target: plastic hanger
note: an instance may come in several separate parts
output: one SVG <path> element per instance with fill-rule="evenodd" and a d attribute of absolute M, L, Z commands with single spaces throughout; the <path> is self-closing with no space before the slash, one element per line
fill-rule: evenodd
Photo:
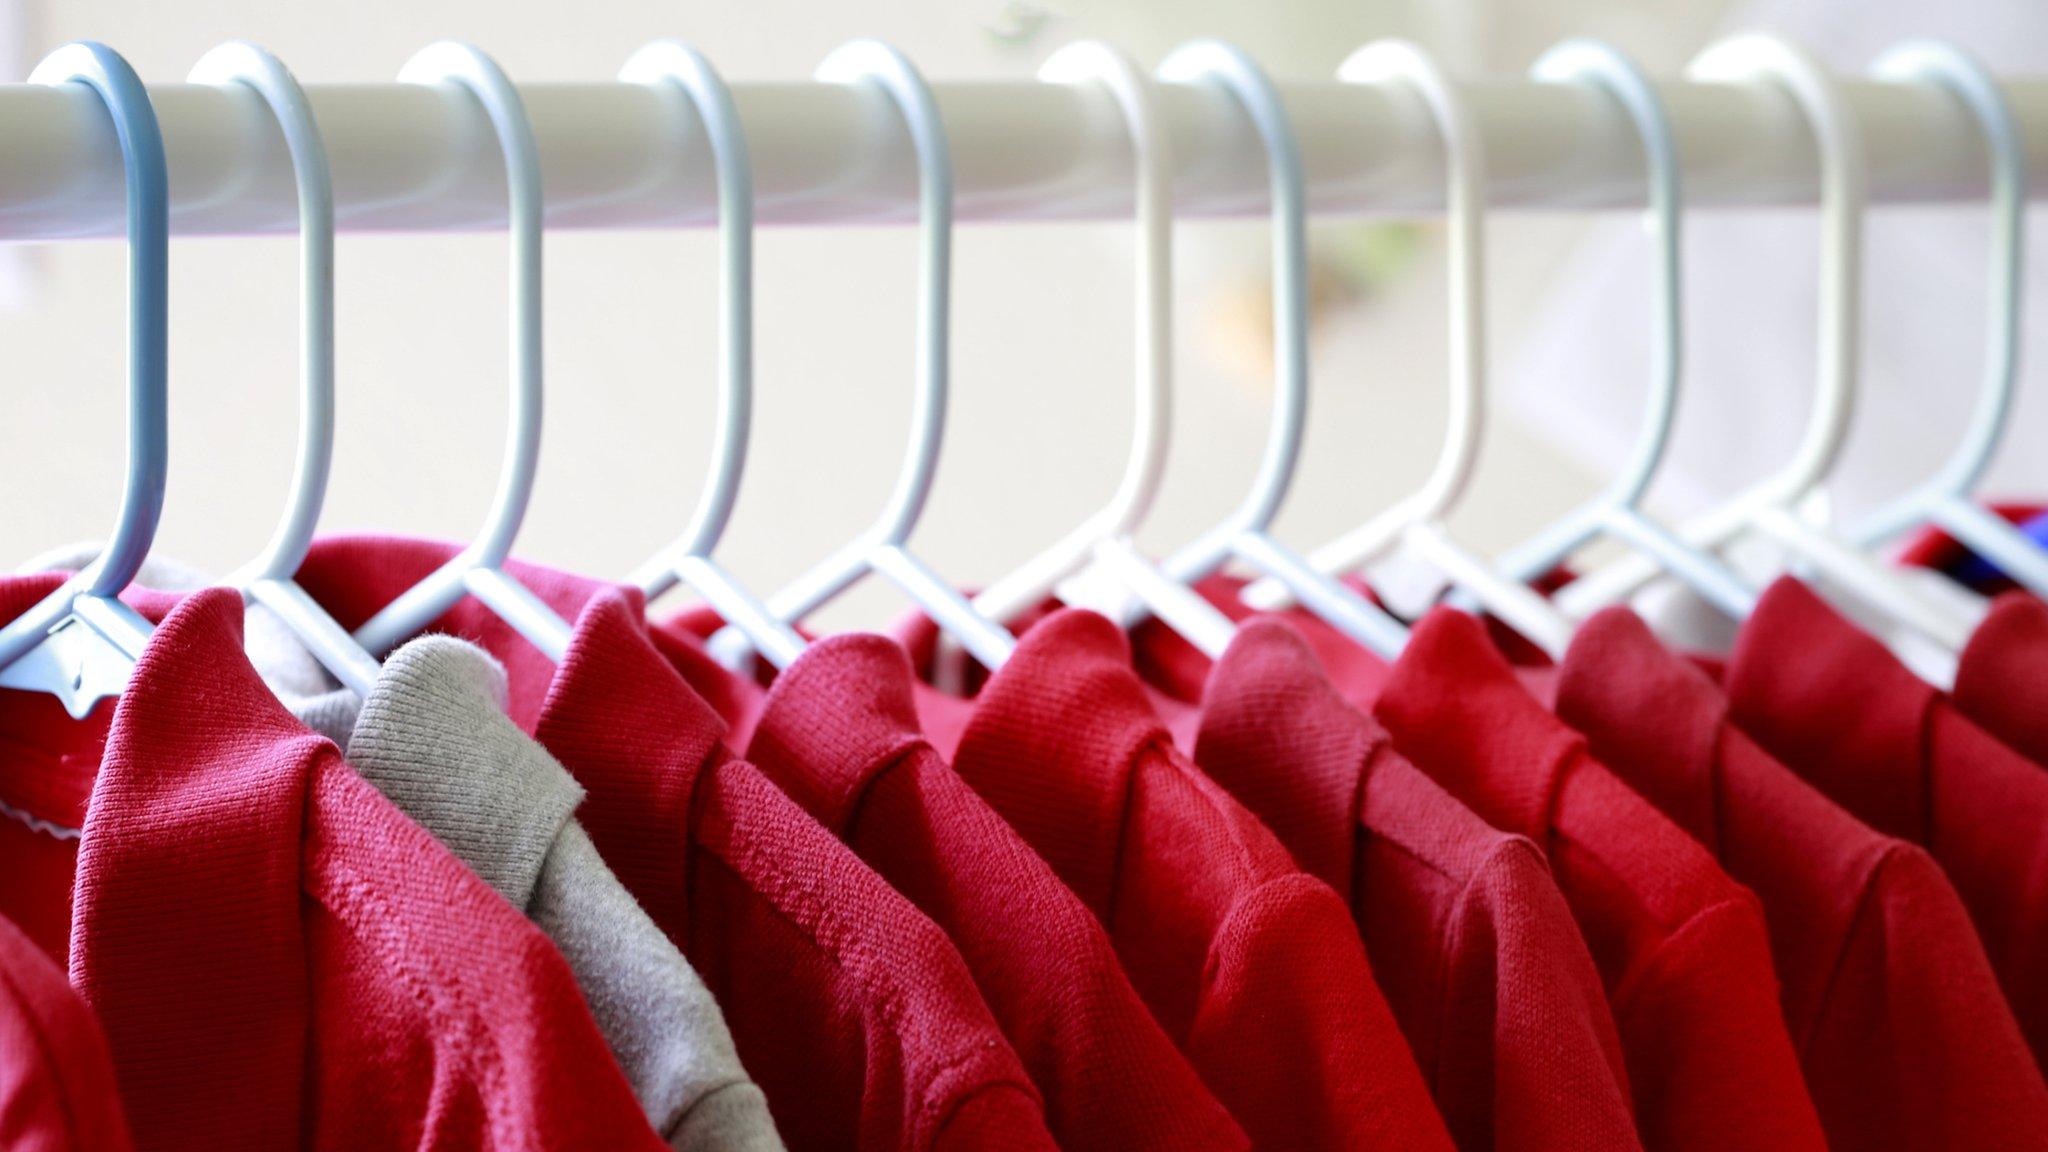
<path fill-rule="evenodd" d="M 1424 98 L 1445 141 L 1448 188 L 1451 367 L 1450 411 L 1442 454 L 1422 489 L 1357 530 L 1310 554 L 1309 563 L 1320 573 L 1351 571 L 1403 546 L 1427 560 L 1495 615 L 1553 656 L 1562 655 L 1575 624 L 1533 589 L 1500 573 L 1454 540 L 1441 519 L 1467 489 L 1477 454 L 1484 417 L 1486 363 L 1483 282 L 1484 155 L 1479 135 L 1449 77 L 1426 51 L 1407 41 L 1381 40 L 1357 50 L 1340 66 L 1339 77 L 1347 82 L 1371 84 L 1403 83 Z M 1262 608 L 1285 604 L 1284 590 L 1271 580 L 1247 589 L 1247 601 Z"/>
<path fill-rule="evenodd" d="M 1602 535 L 1614 537 L 1648 555 L 1724 613 L 1736 619 L 1746 617 L 1756 604 L 1756 592 L 1719 559 L 1689 544 L 1646 515 L 1639 507 L 1669 442 L 1677 405 L 1682 362 L 1681 183 L 1676 141 L 1660 97 L 1648 77 L 1623 52 L 1601 41 L 1575 38 L 1550 49 L 1530 69 L 1536 80 L 1596 85 L 1625 108 L 1640 134 L 1648 167 L 1650 220 L 1658 267 L 1654 313 L 1656 346 L 1642 431 L 1623 472 L 1608 489 L 1502 557 L 1495 567 L 1521 583 L 1535 580 Z"/>
<path fill-rule="evenodd" d="M 1235 558 L 1280 581 L 1311 611 L 1364 647 L 1390 659 L 1406 643 L 1407 628 L 1363 597 L 1314 571 L 1306 560 L 1270 536 L 1269 527 L 1294 477 L 1306 418 L 1308 395 L 1308 311 L 1305 180 L 1297 141 L 1276 88 L 1255 62 L 1239 48 L 1216 41 L 1196 41 L 1174 51 L 1159 68 L 1158 75 L 1169 82 L 1212 84 L 1229 91 L 1249 115 L 1268 152 L 1275 272 L 1273 281 L 1275 401 L 1265 454 L 1247 500 L 1230 517 L 1173 556 L 1162 567 L 1172 578 L 1187 584 L 1202 579 Z"/>
<path fill-rule="evenodd" d="M 387 605 L 356 631 L 355 639 L 370 652 L 384 653 L 429 624 L 468 593 L 475 596 L 551 659 L 559 661 L 568 645 L 572 629 L 561 617 L 502 568 L 524 517 L 533 485 L 540 443 L 542 404 L 542 182 L 536 144 L 517 89 L 493 60 L 473 45 L 443 40 L 420 51 L 402 68 L 400 81 L 428 85 L 458 84 L 476 98 L 490 118 L 503 155 L 509 194 L 509 228 L 512 244 L 511 414 L 505 462 L 484 530 L 477 540 L 425 579 Z"/>
<path fill-rule="evenodd" d="M 380 664 L 294 581 L 312 540 L 326 491 L 333 440 L 334 386 L 333 204 L 327 152 L 304 92 L 283 63 L 260 46 L 229 41 L 207 52 L 188 74 L 189 84 L 245 85 L 262 97 L 279 123 L 294 169 L 301 223 L 301 417 L 297 459 L 287 512 L 261 555 L 228 581 L 250 600 L 269 607 L 343 685 L 359 695 L 367 695 L 378 674 Z"/>
<path fill-rule="evenodd" d="M 1860 134 L 1824 68 L 1797 46 L 1774 36 L 1751 34 L 1724 39 L 1706 49 L 1687 70 L 1694 79 L 1712 82 L 1751 82 L 1770 77 L 1793 97 L 1810 122 L 1821 152 L 1823 234 L 1818 375 L 1814 407 L 1795 459 L 1786 469 L 1684 526 L 1679 534 L 1697 547 L 1719 548 L 1750 533 L 1762 533 L 1787 548 L 1852 597 L 1952 652 L 1966 641 L 1969 624 L 1916 595 L 1900 576 L 1803 518 L 1797 509 L 1814 493 L 1839 454 L 1853 404 L 1860 302 L 1860 249 L 1865 177 Z M 1561 589 L 1556 600 L 1577 615 L 1625 598 L 1658 573 L 1657 563 L 1637 554 L 1609 564 Z"/>
<path fill-rule="evenodd" d="M 1086 570 L 1087 577 L 1104 578 L 1136 597 L 1195 646 L 1212 657 L 1220 655 L 1236 630 L 1230 619 L 1186 585 L 1170 579 L 1138 550 L 1131 536 L 1154 502 L 1164 467 L 1171 422 L 1173 350 L 1172 305 L 1172 173 L 1168 142 L 1156 116 L 1149 78 L 1125 53 L 1100 41 L 1084 41 L 1065 46 L 1045 61 L 1038 76 L 1053 83 L 1101 85 L 1117 100 L 1133 144 L 1136 170 L 1137 272 L 1136 410 L 1131 451 L 1122 479 L 1110 502 L 1073 532 L 976 596 L 973 605 L 993 619 L 1006 621 Z M 1094 598 L 1083 577 L 1072 582 L 1074 601 Z"/>
<path fill-rule="evenodd" d="M 1847 535 L 1858 544 L 1868 548 L 1931 521 L 2040 597 L 2048 597 L 2048 555 L 2026 534 L 1972 500 L 1972 493 L 1993 458 L 2006 427 L 2018 374 L 2026 248 L 2024 236 L 2028 181 L 2024 144 L 2011 110 L 1996 80 L 1980 62 L 1953 44 L 1921 41 L 1889 50 L 1871 69 L 1887 81 L 1939 83 L 1962 101 L 1979 120 L 1991 158 L 1992 250 L 1990 304 L 1985 368 L 1976 410 L 1957 450 L 1929 483 L 1877 512 Z"/>
<path fill-rule="evenodd" d="M 975 609 L 968 600 L 907 549 L 907 540 L 923 510 L 934 477 L 942 435 L 950 376 L 949 343 L 950 274 L 953 186 L 950 150 L 935 98 L 913 64 L 896 48 L 878 41 L 856 40 L 837 48 L 816 70 L 817 79 L 833 83 L 870 85 L 885 93 L 896 105 L 908 128 L 917 154 L 920 173 L 921 265 L 917 374 L 912 436 L 904 464 L 882 517 L 871 529 L 770 598 L 767 606 L 777 619 L 796 623 L 871 572 L 890 579 L 987 668 L 999 668 L 1015 647 L 1013 636 Z M 729 625 L 713 638 L 712 651 L 735 663 L 745 659 L 744 637 Z"/>
<path fill-rule="evenodd" d="M 656 41 L 637 51 L 621 71 L 621 81 L 675 87 L 690 100 L 706 130 L 718 182 L 721 256 L 721 354 L 715 443 L 708 483 L 681 539 L 649 560 L 627 578 L 652 600 L 681 582 L 693 588 L 777 668 L 784 668 L 803 652 L 805 642 L 710 556 L 730 519 L 745 461 L 753 395 L 753 194 L 751 166 L 744 130 L 727 86 L 709 61 L 695 49 L 675 41 Z"/>
<path fill-rule="evenodd" d="M 31 83 L 58 85 L 76 82 L 89 86 L 106 106 L 117 135 L 124 168 L 129 265 L 127 466 L 119 517 L 107 547 L 79 573 L 0 630 L 0 686 L 58 696 L 71 716 L 82 719 L 99 700 L 122 692 L 154 627 L 117 598 L 143 564 L 160 520 L 167 467 L 168 178 L 163 141 L 145 86 L 121 55 L 99 43 L 81 42 L 63 46 L 44 57 L 31 74 Z"/>

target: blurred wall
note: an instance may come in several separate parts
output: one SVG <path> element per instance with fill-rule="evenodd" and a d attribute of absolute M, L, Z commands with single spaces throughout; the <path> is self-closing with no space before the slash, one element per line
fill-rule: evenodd
<path fill-rule="evenodd" d="M 1283 76 L 1326 76 L 1353 45 L 1382 34 L 1414 35 L 1467 69 L 1520 70 L 1547 42 L 1569 33 L 1607 34 L 1659 64 L 1680 59 L 1720 12 L 1717 0 L 1650 6 L 1605 0 L 1544 3 L 1094 2 L 1053 9 L 989 2 L 758 0 L 745 4 L 516 5 L 482 0 L 362 0 L 349 4 L 76 0 L 32 6 L 27 56 L 83 36 L 118 46 L 150 81 L 175 82 L 212 43 L 246 37 L 276 50 L 306 83 L 387 79 L 417 47 L 442 36 L 477 41 L 519 79 L 604 79 L 643 41 L 669 35 L 699 44 L 732 79 L 800 78 L 836 43 L 857 35 L 894 40 L 936 78 L 1027 76 L 1055 45 L 1078 36 L 1106 36 L 1148 60 L 1195 34 L 1237 39 Z M 941 572 L 965 584 L 996 577 L 1097 507 L 1115 485 L 1129 432 L 1130 246 L 1122 228 L 1103 226 L 966 227 L 956 242 L 954 408 L 937 488 L 916 541 Z M 600 576 L 618 576 L 680 532 L 704 468 L 714 369 L 714 244 L 710 234 L 558 234 L 547 241 L 548 408 L 541 474 L 519 553 Z M 748 478 L 721 557 L 765 592 L 865 526 L 888 492 L 904 436 L 912 358 L 913 240 L 905 230 L 769 230 L 758 241 L 758 410 Z M 347 236 L 339 244 L 339 432 L 325 531 L 378 530 L 468 538 L 495 482 L 505 409 L 503 237 Z M 288 238 L 178 240 L 172 270 L 173 469 L 159 550 L 221 571 L 254 555 L 281 514 L 295 415 L 295 247 Z M 119 491 L 123 255 L 118 243 L 79 243 L 36 249 L 15 306 L 0 311 L 0 344 L 11 380 L 0 445 L 10 499 L 0 502 L 0 561 L 105 532 Z M 1306 547 L 1350 527 L 1421 481 L 1442 428 L 1443 304 L 1435 232 L 1423 230 L 1415 254 L 1323 318 L 1316 333 L 1314 427 L 1282 535 Z M 1263 438 L 1263 225 L 1253 222 L 1183 228 L 1177 447 L 1146 542 L 1164 551 L 1231 510 L 1249 482 Z M 1590 474 L 1497 416 L 1478 488 L 1457 521 L 1476 545 L 1499 546 L 1590 489 Z M 1495 339 L 1512 344 L 1553 266 L 1586 222 L 1522 216 L 1493 223 Z M 889 590 L 869 587 L 830 613 L 833 624 L 879 623 L 897 608 Z"/>

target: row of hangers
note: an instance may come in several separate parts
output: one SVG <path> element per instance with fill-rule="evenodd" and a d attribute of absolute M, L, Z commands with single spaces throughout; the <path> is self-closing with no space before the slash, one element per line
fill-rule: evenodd
<path fill-rule="evenodd" d="M 682 537 L 628 577 L 651 597 L 686 584 L 728 620 L 712 649 L 738 667 L 757 654 L 781 668 L 805 649 L 799 622 L 864 576 L 881 574 L 932 616 L 961 651 L 993 669 L 1016 643 L 1003 623 L 1052 593 L 1131 623 L 1153 614 L 1212 656 L 1227 645 L 1235 625 L 1190 585 L 1235 560 L 1257 573 L 1244 598 L 1258 608 L 1300 604 L 1367 648 L 1391 659 L 1406 641 L 1406 626 L 1338 578 L 1404 547 L 1442 571 L 1460 603 L 1492 612 L 1555 656 L 1581 616 L 1667 574 L 1738 620 L 1754 606 L 1757 592 L 1716 554 L 1744 536 L 1764 535 L 1854 599 L 1952 654 L 1967 638 L 1969 613 L 1919 592 L 1865 550 L 1915 527 L 1937 524 L 2048 596 L 2048 555 L 1970 498 L 2003 433 L 2016 376 L 2027 169 L 2017 124 L 1994 78 L 1961 50 L 1915 43 L 1886 54 L 1873 71 L 1885 80 L 1941 84 L 1979 120 L 1992 157 L 1993 293 L 1987 361 L 1969 434 L 1934 479 L 1844 535 L 1803 514 L 1840 453 L 1856 382 L 1864 171 L 1858 129 L 1827 71 L 1795 44 L 1748 34 L 1717 42 L 1687 69 L 1696 81 L 1776 83 L 1791 95 L 1814 130 L 1823 172 L 1819 374 L 1811 416 L 1795 460 L 1780 473 L 1673 532 L 1640 507 L 1671 437 L 1681 372 L 1681 183 L 1676 141 L 1655 86 L 1627 56 L 1598 41 L 1570 40 L 1536 62 L 1535 79 L 1597 86 L 1626 111 L 1643 144 L 1658 273 L 1652 317 L 1658 339 L 1642 431 L 1624 473 L 1595 498 L 1495 561 L 1461 546 L 1443 522 L 1466 491 L 1480 445 L 1486 382 L 1482 231 L 1486 178 L 1482 140 L 1454 82 L 1426 52 L 1404 41 L 1373 42 L 1339 68 L 1345 82 L 1408 87 L 1427 105 L 1446 149 L 1451 352 L 1448 431 L 1438 463 L 1421 490 L 1328 545 L 1302 556 L 1269 532 L 1293 477 L 1308 413 L 1306 185 L 1299 150 L 1275 86 L 1248 54 L 1224 43 L 1201 41 L 1172 52 L 1156 73 L 1158 82 L 1219 85 L 1244 108 L 1266 147 L 1272 204 L 1275 398 L 1264 457 L 1247 499 L 1222 523 L 1159 563 L 1133 543 L 1163 476 L 1172 396 L 1172 163 L 1148 76 L 1120 51 L 1095 41 L 1067 46 L 1040 69 L 1046 82 L 1102 85 L 1121 109 L 1137 159 L 1137 411 L 1132 451 L 1113 499 L 1057 544 L 969 599 L 909 549 L 936 467 L 947 402 L 952 174 L 944 125 L 931 91 L 907 57 L 881 42 L 855 41 L 832 53 L 816 73 L 823 82 L 875 85 L 899 108 L 918 156 L 921 254 L 911 443 L 884 512 L 868 530 L 770 598 L 757 598 L 712 558 L 735 502 L 746 454 L 752 391 L 752 185 L 746 138 L 727 86 L 700 52 L 665 40 L 636 52 L 620 75 L 628 83 L 673 86 L 704 123 L 717 179 L 722 278 L 718 402 L 710 478 Z M 227 582 L 280 616 L 341 683 L 362 694 L 376 678 L 379 658 L 466 595 L 477 597 L 551 658 L 563 655 L 571 627 L 505 570 L 535 478 L 541 424 L 542 186 L 537 150 L 516 86 L 484 52 L 445 41 L 418 53 L 399 74 L 402 82 L 462 86 L 486 110 L 502 152 L 509 187 L 513 302 L 508 449 L 483 532 L 451 561 L 350 633 L 293 582 L 317 528 L 332 450 L 334 378 L 334 212 L 326 152 L 306 94 L 276 57 L 245 42 L 221 45 L 194 67 L 191 82 L 251 87 L 279 121 L 295 172 L 302 262 L 302 406 L 297 460 L 285 517 L 262 552 Z M 54 693 L 78 716 L 125 685 L 152 626 L 118 599 L 146 559 L 162 507 L 167 455 L 168 184 L 163 140 L 144 85 L 116 51 L 80 42 L 45 57 L 31 82 L 89 85 L 112 117 L 125 169 L 130 288 L 127 482 L 111 541 L 90 565 L 0 632 L 0 686 Z M 1633 551 L 1546 598 L 1527 583 L 1602 536 Z"/>

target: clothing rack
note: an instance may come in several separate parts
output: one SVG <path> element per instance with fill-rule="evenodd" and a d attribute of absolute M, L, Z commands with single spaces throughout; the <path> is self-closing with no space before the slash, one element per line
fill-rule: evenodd
<path fill-rule="evenodd" d="M 465 90 L 392 83 L 308 85 L 332 161 L 338 227 L 350 231 L 454 231 L 502 228 L 505 203 L 499 153 L 483 110 Z M 935 83 L 955 162 L 959 220 L 1109 220 L 1131 214 L 1133 171 L 1123 122 L 1106 91 L 1022 80 Z M 715 215 L 713 164 L 702 128 L 681 93 L 613 82 L 523 85 L 544 168 L 549 229 L 709 226 Z M 736 82 L 733 86 L 753 154 L 759 222 L 773 224 L 904 223 L 915 217 L 915 170 L 908 133 L 882 93 L 816 82 Z M 1639 140 L 1622 108 L 1593 87 L 1486 79 L 1465 87 L 1486 144 L 1493 207 L 1579 211 L 1639 206 L 1645 195 Z M 1406 91 L 1316 80 L 1283 85 L 1310 176 L 1310 209 L 1320 214 L 1419 214 L 1443 208 L 1441 140 L 1421 99 Z M 188 235 L 285 233 L 298 227 L 290 164 L 274 119 L 253 91 L 176 83 L 150 87 L 170 156 L 172 230 Z M 123 190 L 115 132 L 92 92 L 17 83 L 0 90 L 0 240 L 119 236 Z M 1681 148 L 1688 208 L 1803 204 L 1815 201 L 1819 182 L 1811 135 L 1793 100 L 1771 86 L 1671 82 L 1660 85 Z M 1843 75 L 1840 85 L 1864 133 L 1873 203 L 1964 201 L 1984 196 L 1987 167 L 1977 125 L 1961 102 L 1933 85 L 1880 84 Z M 1265 170 L 1257 134 L 1228 92 L 1191 85 L 1163 85 L 1158 104 L 1174 149 L 1176 213 L 1185 216 L 1249 216 L 1266 211 Z M 2048 190 L 2048 79 L 2016 79 L 2004 88 L 2025 134 L 2036 197 Z"/>

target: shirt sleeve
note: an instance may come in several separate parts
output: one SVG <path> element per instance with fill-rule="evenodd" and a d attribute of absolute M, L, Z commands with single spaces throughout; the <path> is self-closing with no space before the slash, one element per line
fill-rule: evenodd
<path fill-rule="evenodd" d="M 1746 896 L 1709 905 L 1677 928 L 1615 988 L 1615 1011 L 1627 1054 L 1639 1128 L 1646 1147 L 1707 1150 L 1734 1147 L 1824 1150 L 1827 1145 L 1784 1023 L 1777 980 L 1760 908 Z"/>
<path fill-rule="evenodd" d="M 1187 1042 L 1188 1054 L 1257 1147 L 1349 1148 L 1386 1147 L 1450 1149 L 1450 1138 L 1372 974 L 1349 912 L 1333 890 L 1303 873 L 1268 881 L 1238 903 L 1214 937 L 1207 964 L 1207 979 Z"/>
<path fill-rule="evenodd" d="M 1566 1148 L 1628 1152 L 1642 1148 L 1635 1128 L 1627 1073 L 1617 1032 L 1598 972 L 1538 849 L 1523 839 L 1494 850 L 1461 894 L 1450 928 L 1435 1090 L 1460 1147 L 1519 1152 Z"/>
<path fill-rule="evenodd" d="M 1873 870 L 1810 1037 L 1802 1038 L 1808 1082 L 1835 1146 L 1913 1149 L 2027 1147 L 2048 1128 L 2048 1090 L 1999 991 L 1995 977 L 1957 897 L 1931 858 L 1917 849 L 1899 848 Z"/>

